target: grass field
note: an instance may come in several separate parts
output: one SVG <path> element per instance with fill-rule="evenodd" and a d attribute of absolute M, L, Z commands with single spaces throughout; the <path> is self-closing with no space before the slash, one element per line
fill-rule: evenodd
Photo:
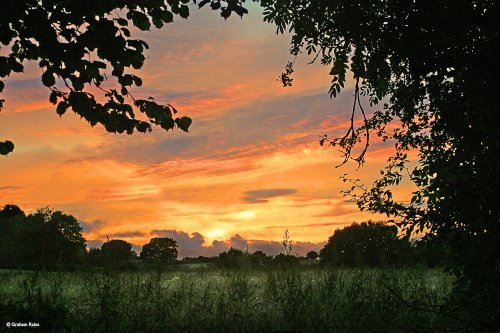
<path fill-rule="evenodd" d="M 166 272 L 42 272 L 0 271 L 0 317 L 3 325 L 8 322 L 38 322 L 40 326 L 37 331 L 64 332 L 299 332 L 416 332 L 433 331 L 440 332 L 460 328 L 462 324 L 453 308 L 450 298 L 454 278 L 442 271 L 425 269 L 351 269 L 325 270 L 319 269 L 249 270 L 229 271 L 214 269 L 177 269 Z"/>

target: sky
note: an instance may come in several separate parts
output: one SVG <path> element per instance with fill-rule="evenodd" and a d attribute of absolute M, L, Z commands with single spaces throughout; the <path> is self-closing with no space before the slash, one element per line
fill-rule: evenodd
<path fill-rule="evenodd" d="M 216 255 L 231 246 L 250 251 L 261 250 L 271 254 L 279 253 L 285 228 L 289 230 L 294 253 L 303 255 L 310 250 L 318 251 L 336 229 L 369 219 L 380 220 L 384 217 L 359 212 L 354 202 L 340 193 L 348 187 L 339 177 L 345 173 L 369 183 L 378 175 L 391 151 L 390 145 L 372 141 L 364 168 L 357 169 L 355 161 L 336 169 L 341 160 L 340 152 L 318 144 L 320 135 L 341 136 L 347 129 L 353 97 L 352 80 L 348 81 L 345 91 L 332 101 L 327 94 L 330 81 L 329 69 L 318 64 L 307 64 L 311 59 L 304 55 L 297 59 L 292 87 L 283 88 L 277 79 L 289 59 L 289 35 L 277 36 L 274 26 L 263 22 L 259 9 L 252 4 L 248 15 L 242 19 L 232 16 L 226 22 L 215 12 L 193 8 L 188 20 L 179 19 L 161 29 L 137 34 L 150 45 L 145 66 L 136 73 L 143 79 L 143 86 L 132 91 L 136 98 L 154 97 L 157 102 L 173 104 L 180 113 L 194 118 L 189 134 L 178 130 L 167 132 L 158 127 L 148 134 L 109 134 L 99 125 L 92 127 L 70 111 L 60 118 L 48 100 L 49 90 L 42 86 L 37 64 L 27 64 L 24 73 L 9 77 L 2 97 L 7 101 L 0 115 L 0 140 L 12 140 L 16 146 L 14 152 L 0 159 L 0 206 L 17 203 L 26 213 L 45 206 L 74 215 L 81 223 L 89 247 L 98 247 L 107 239 L 123 239 L 133 244 L 136 251 L 153 237 L 172 237 L 178 242 L 180 256 Z M 404 184 L 395 197 L 404 201 L 411 191 L 410 185 Z"/>

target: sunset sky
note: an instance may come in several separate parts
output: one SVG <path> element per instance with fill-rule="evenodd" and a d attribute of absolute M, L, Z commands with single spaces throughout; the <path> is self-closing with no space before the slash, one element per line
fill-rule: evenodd
<path fill-rule="evenodd" d="M 345 133 L 352 101 L 352 81 L 338 98 L 330 100 L 327 93 L 330 80 L 328 69 L 318 64 L 306 65 L 312 58 L 298 57 L 293 87 L 284 89 L 276 79 L 289 59 L 289 36 L 276 36 L 274 26 L 262 22 L 262 16 L 257 6 L 249 5 L 250 14 L 242 19 L 233 16 L 225 22 L 215 11 L 193 9 L 188 21 L 179 19 L 161 29 L 138 34 L 150 44 L 145 67 L 137 73 L 143 78 L 144 86 L 133 90 L 134 97 L 144 98 L 153 96 L 157 102 L 171 103 L 184 115 L 192 117 L 194 121 L 189 134 L 178 130 L 167 132 L 157 127 L 150 134 L 118 135 L 108 133 L 99 125 L 93 128 L 70 112 L 60 118 L 48 100 L 49 90 L 42 86 L 38 64 L 27 64 L 24 74 L 9 77 L 2 98 L 6 99 L 5 108 L 0 114 L 0 140 L 13 140 L 16 146 L 13 153 L 0 159 L 0 205 L 17 203 L 26 213 L 46 205 L 73 215 L 81 222 L 89 246 L 98 247 L 107 237 L 124 239 L 139 247 L 153 237 L 166 236 L 178 240 L 181 256 L 215 255 L 231 246 L 277 254 L 285 228 L 289 229 L 295 253 L 303 254 L 309 250 L 319 250 L 334 230 L 352 223 L 381 217 L 359 212 L 354 204 L 339 193 L 348 186 L 338 178 L 345 173 L 368 182 L 376 177 L 386 160 L 391 146 L 374 142 L 370 147 L 365 166 L 357 171 L 355 162 L 336 168 L 342 157 L 335 149 L 318 146 L 319 135 L 337 136 Z M 410 187 L 405 185 L 398 195 L 401 200 L 406 199 Z"/>

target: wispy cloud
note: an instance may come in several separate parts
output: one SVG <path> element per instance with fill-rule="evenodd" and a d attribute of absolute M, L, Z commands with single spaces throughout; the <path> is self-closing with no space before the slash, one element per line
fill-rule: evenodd
<path fill-rule="evenodd" d="M 320 227 L 341 226 L 351 225 L 355 221 L 336 221 L 334 222 L 314 223 L 298 225 L 293 225 L 294 228 L 301 228 Z M 289 228 L 289 226 L 281 225 L 272 225 L 270 226 L 266 226 L 265 229 L 279 229 L 284 230 L 285 228 Z"/>
<path fill-rule="evenodd" d="M 89 222 L 82 220 L 80 220 L 78 221 L 83 230 L 84 233 L 93 231 L 97 231 L 101 228 L 107 224 L 104 221 L 100 220 L 95 220 L 91 222 Z"/>
<path fill-rule="evenodd" d="M 139 231 L 126 231 L 124 232 L 112 233 L 106 236 L 109 237 L 110 239 L 123 238 L 136 238 L 141 237 L 141 238 L 147 235 L 146 233 Z"/>
<path fill-rule="evenodd" d="M 23 188 L 19 186 L 1 186 L 0 188 L 0 192 L 15 191 L 21 190 Z"/>
<path fill-rule="evenodd" d="M 269 202 L 269 199 L 282 196 L 286 196 L 291 195 L 297 193 L 297 190 L 293 189 L 262 189 L 256 190 L 246 191 L 243 200 L 246 203 L 265 203 Z"/>

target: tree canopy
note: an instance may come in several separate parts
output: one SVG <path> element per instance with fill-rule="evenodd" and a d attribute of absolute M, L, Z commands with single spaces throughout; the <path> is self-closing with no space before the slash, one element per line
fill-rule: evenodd
<path fill-rule="evenodd" d="M 370 221 L 355 224 L 335 231 L 323 248 L 320 253 L 320 257 L 323 263 L 339 266 L 370 267 L 405 264 L 409 257 L 410 244 L 407 240 L 398 238 L 397 234 L 398 230 L 396 226 L 390 226 L 382 222 L 377 222 Z"/>
<path fill-rule="evenodd" d="M 110 240 L 102 244 L 101 249 L 103 258 L 106 263 L 119 265 L 120 264 L 126 262 L 134 257 L 135 257 L 135 252 L 132 251 L 132 244 L 123 240 L 115 239 L 114 240 Z"/>
<path fill-rule="evenodd" d="M 6 267 L 44 267 L 53 268 L 57 265 L 67 265 L 71 266 L 77 263 L 81 254 L 85 252 L 86 239 L 82 236 L 82 229 L 77 220 L 73 216 L 49 209 L 48 207 L 39 209 L 26 216 L 20 208 L 14 205 L 6 205 L 0 212 L 0 265 Z"/>
<path fill-rule="evenodd" d="M 344 136 L 332 138 L 325 135 L 319 143 L 339 148 L 343 152 L 344 164 L 352 159 L 361 165 L 373 135 L 394 144 L 395 153 L 389 157 L 387 166 L 372 186 L 365 186 L 355 179 L 344 178 L 353 185 L 346 193 L 357 199 L 360 209 L 386 214 L 399 224 L 409 236 L 416 232 L 426 232 L 427 236 L 449 245 L 454 270 L 477 290 L 481 290 L 484 322 L 500 316 L 495 302 L 499 297 L 497 286 L 500 282 L 500 217 L 500 180 L 495 169 L 500 163 L 500 122 L 498 84 L 500 41 L 498 22 L 500 18 L 500 3 L 494 0 L 476 1 L 389 1 L 369 0 L 349 1 L 293 0 L 287 1 L 263 0 L 265 20 L 276 24 L 278 33 L 292 32 L 291 53 L 294 57 L 307 53 L 331 69 L 332 80 L 330 94 L 333 98 L 343 89 L 350 71 L 355 82 L 351 123 Z M 395 201 L 392 189 L 406 179 L 411 180 L 417 187 L 409 203 Z M 284 85 L 291 85 L 293 60 L 287 66 L 282 78 Z M 380 108 L 371 115 L 362 107 L 367 102 Z M 418 161 L 412 164 L 407 154 L 413 150 L 418 151 Z M 362 124 L 356 127 L 356 112 L 361 116 Z"/>
<path fill-rule="evenodd" d="M 222 267 L 227 268 L 239 268 L 242 266 L 244 257 L 245 257 L 245 253 L 241 250 L 236 248 L 231 247 L 228 251 L 225 251 L 219 254 L 217 259 L 217 263 Z"/>
<path fill-rule="evenodd" d="M 152 238 L 148 243 L 144 245 L 140 254 L 141 259 L 157 261 L 162 262 L 167 262 L 176 261 L 178 253 L 177 248 L 178 247 L 177 243 L 174 239 L 165 237 L 159 238 Z"/>
<path fill-rule="evenodd" d="M 310 260 L 315 260 L 319 258 L 319 254 L 315 251 L 309 251 L 308 253 L 307 251 L 306 258 Z"/>
<path fill-rule="evenodd" d="M 43 85 L 50 89 L 49 98 L 60 117 L 70 109 L 83 118 L 92 126 L 102 124 L 108 132 L 119 133 L 150 132 L 154 124 L 168 131 L 176 127 L 187 132 L 192 122 L 190 117 L 175 117 L 177 110 L 170 104 L 158 104 L 152 97 L 145 99 L 135 99 L 131 93 L 132 88 L 142 86 L 142 79 L 130 71 L 142 68 L 145 60 L 144 51 L 149 47 L 145 41 L 133 37 L 134 28 L 148 31 L 152 26 L 160 28 L 178 18 L 186 19 L 189 15 L 189 0 L 162 0 L 142 1 L 138 0 L 80 1 L 61 0 L 53 1 L 8 1 L 2 5 L 0 16 L 0 48 L 7 54 L 0 57 L 0 92 L 4 91 L 5 81 L 12 73 L 23 72 L 25 62 L 36 61 L 43 72 L 41 79 Z M 241 16 L 248 11 L 241 6 L 241 1 L 230 0 L 213 2 L 211 8 L 218 11 L 225 20 L 233 13 Z M 6 155 L 14 150 L 14 142 L 7 140 L 0 142 L 0 155 Z M 103 89 L 102 82 L 111 77 L 117 81 L 116 89 Z M 136 118 L 137 111 L 143 114 L 146 120 Z M 0 98 L 0 111 L 6 100 Z M 102 91 L 101 97 L 96 95 L 95 91 Z M 201 1 L 200 6 L 204 5 L 209 1 Z"/>

